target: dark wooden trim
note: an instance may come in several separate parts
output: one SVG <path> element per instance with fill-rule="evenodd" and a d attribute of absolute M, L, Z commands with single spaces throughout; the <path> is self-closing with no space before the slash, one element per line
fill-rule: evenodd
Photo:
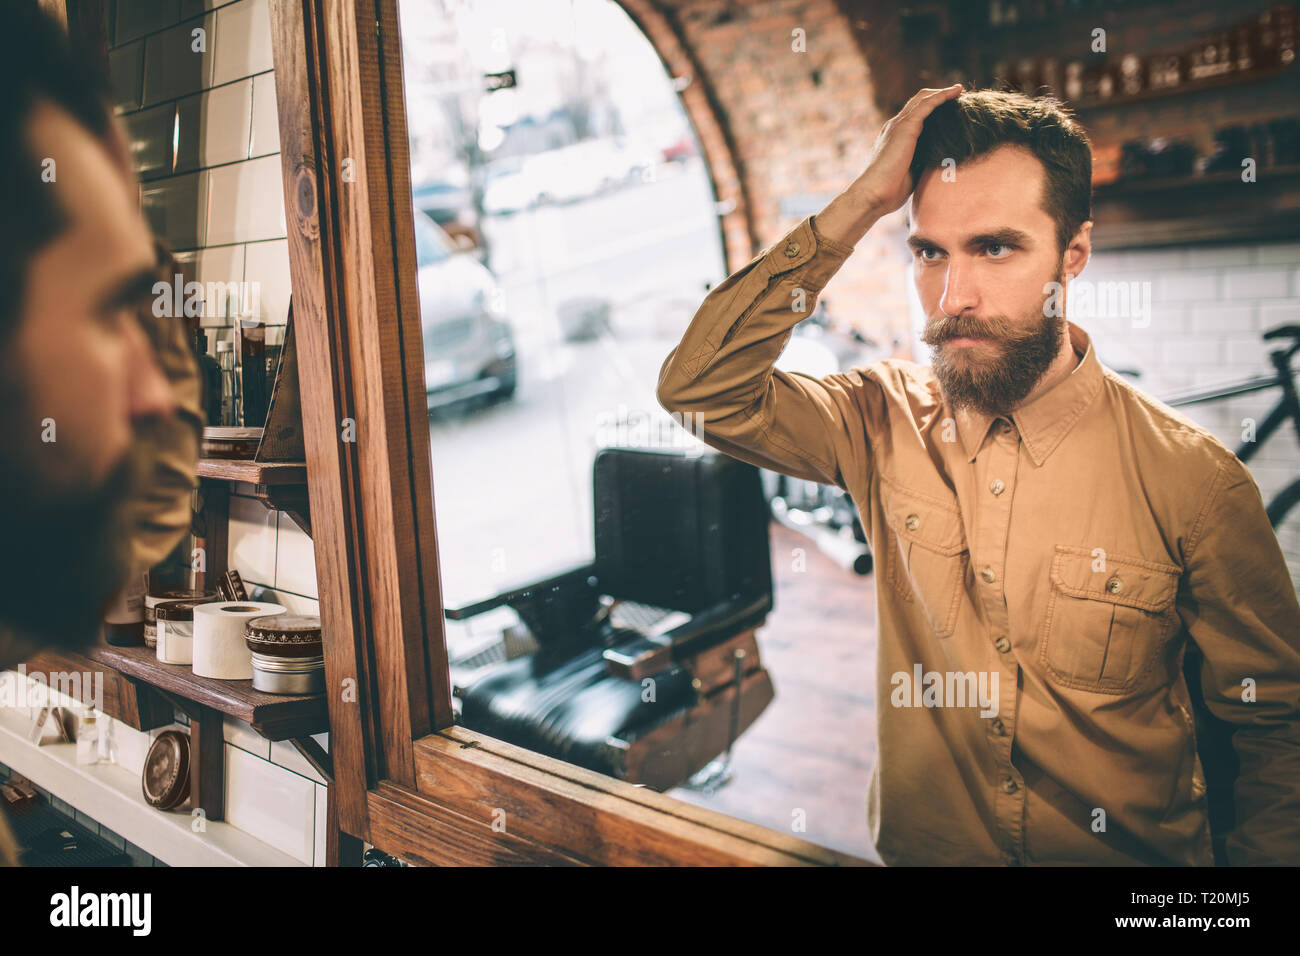
<path fill-rule="evenodd" d="M 103 674 L 103 712 L 138 730 L 148 731 L 174 723 L 174 711 L 171 703 L 150 686 L 133 681 L 114 668 L 81 654 L 73 652 L 45 651 L 26 662 L 25 667 L 28 673 L 38 672 L 45 675 L 57 672 L 91 674 Z"/>

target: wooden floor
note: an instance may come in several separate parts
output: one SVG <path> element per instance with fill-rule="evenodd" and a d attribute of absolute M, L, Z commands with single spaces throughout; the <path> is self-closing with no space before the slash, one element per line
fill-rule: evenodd
<path fill-rule="evenodd" d="M 775 685 L 775 699 L 739 740 L 732 754 L 733 780 L 712 796 L 680 788 L 670 791 L 671 796 L 871 860 L 877 860 L 866 826 L 866 792 L 875 755 L 874 683 L 876 642 L 876 606 L 873 575 L 861 576 L 842 569 L 795 532 L 775 523 L 771 524 L 775 609 L 758 635 L 761 656 Z M 802 549 L 805 570 L 796 570 L 798 550 Z M 795 824 L 804 820 L 803 833 Z"/>

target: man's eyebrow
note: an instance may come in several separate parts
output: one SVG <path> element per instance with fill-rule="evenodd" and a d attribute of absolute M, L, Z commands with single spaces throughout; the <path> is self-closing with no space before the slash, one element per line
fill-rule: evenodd
<path fill-rule="evenodd" d="M 116 284 L 101 298 L 98 310 L 102 313 L 110 313 L 124 307 L 139 303 L 143 299 L 153 293 L 154 286 L 161 280 L 157 268 L 153 266 L 142 267 Z"/>
<path fill-rule="evenodd" d="M 1010 227 L 1005 227 L 991 232 L 978 234 L 968 237 L 963 244 L 966 248 L 980 248 L 991 244 L 1016 245 L 1028 245 L 1032 243 L 1031 237 L 1023 231 Z M 942 249 L 941 245 L 933 240 L 918 234 L 908 236 L 907 241 L 908 246 L 914 249 L 920 249 L 931 248 Z"/>
<path fill-rule="evenodd" d="M 1015 245 L 1026 245 L 1032 242 L 1031 237 L 1026 233 L 1011 227 L 1005 227 L 989 233 L 980 234 L 967 238 L 965 245 L 969 248 L 977 248 L 992 244 Z"/>

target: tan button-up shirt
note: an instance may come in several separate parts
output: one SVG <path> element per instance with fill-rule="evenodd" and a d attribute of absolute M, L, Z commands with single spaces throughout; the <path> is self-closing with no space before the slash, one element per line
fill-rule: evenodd
<path fill-rule="evenodd" d="M 1202 650 L 1205 703 L 1216 717 L 1235 725 L 1237 826 L 1226 843 L 1231 864 L 1300 862 L 1300 612 L 1293 583 L 1251 474 L 1234 454 L 1193 421 L 1137 390 L 1098 362 L 1087 333 L 1071 322 L 1068 332 L 1080 362 L 1067 379 L 1017 411 L 996 418 L 948 406 L 930 367 L 892 358 L 820 378 L 773 368 L 792 331 L 853 249 L 820 236 L 811 216 L 711 292 L 661 369 L 657 398 L 670 412 L 689 413 L 707 444 L 757 466 L 842 488 L 853 498 L 874 554 L 879 633 L 876 693 L 878 756 L 868 796 L 868 824 L 886 864 L 1212 864 L 1203 769 L 1196 750 L 1191 700 L 1180 664 L 1189 638 Z"/>

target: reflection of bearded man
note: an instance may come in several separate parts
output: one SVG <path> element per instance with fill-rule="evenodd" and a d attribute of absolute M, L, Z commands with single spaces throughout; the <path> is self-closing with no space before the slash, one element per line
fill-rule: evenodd
<path fill-rule="evenodd" d="M 934 348 L 932 365 L 944 395 L 953 407 L 971 407 L 995 416 L 1009 413 L 1029 394 L 1047 372 L 1058 353 L 1067 325 L 1063 309 L 1045 307 L 1030 312 L 1015 321 L 1002 317 L 977 318 L 963 314 L 928 320 L 921 340 Z M 962 348 L 945 345 L 949 340 L 963 337 L 993 340 Z M 1059 289 L 1064 274 L 1059 268 L 1054 281 Z"/>
<path fill-rule="evenodd" d="M 184 321 L 152 315 L 153 286 L 181 270 L 155 239 L 142 214 L 122 127 L 114 120 L 89 54 L 71 50 L 66 31 L 31 0 L 0 3 L 0 178 L 11 186 L 0 222 L 0 523 L 4 548 L 0 566 L 0 670 L 29 658 L 47 646 L 74 648 L 95 641 L 104 612 L 117 592 L 168 556 L 189 528 L 202 414 L 198 370 Z M 5 841 L 0 831 L 0 865 L 4 862 Z M 57 177 L 43 179 L 45 169 L 57 169 Z"/>
<path fill-rule="evenodd" d="M 51 493 L 32 463 L 39 460 L 39 449 L 14 449 L 12 437 L 37 432 L 33 424 L 42 421 L 38 412 L 26 408 L 20 371 L 5 369 L 0 390 L 0 433 L 9 438 L 10 448 L 0 460 L 0 520 L 8 547 L 3 573 L 4 622 L 25 634 L 38 635 L 48 644 L 72 648 L 94 642 L 106 606 L 125 585 L 129 567 L 132 500 L 142 487 L 149 461 L 149 446 L 139 439 L 101 485 Z"/>

